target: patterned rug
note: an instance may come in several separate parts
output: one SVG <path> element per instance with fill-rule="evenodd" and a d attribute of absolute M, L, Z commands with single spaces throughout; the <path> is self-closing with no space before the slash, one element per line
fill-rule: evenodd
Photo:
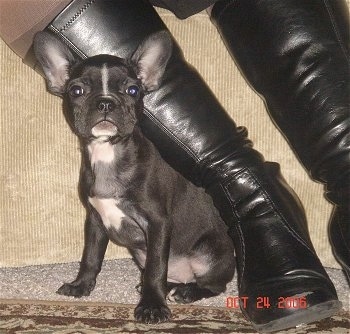
<path fill-rule="evenodd" d="M 101 333 L 105 334 L 120 333 L 183 333 L 256 333 L 238 310 L 197 306 L 171 306 L 172 312 L 172 321 L 155 325 L 146 325 L 135 322 L 133 316 L 134 305 L 118 304 L 102 304 L 83 302 L 74 302 L 14 300 L 0 300 L 0 333 L 9 334 L 17 333 L 26 334 L 47 334 L 51 333 L 60 334 L 94 334 Z M 286 334 L 325 333 L 345 334 L 350 332 L 350 315 L 346 312 L 333 317 L 308 326 L 281 332 Z"/>

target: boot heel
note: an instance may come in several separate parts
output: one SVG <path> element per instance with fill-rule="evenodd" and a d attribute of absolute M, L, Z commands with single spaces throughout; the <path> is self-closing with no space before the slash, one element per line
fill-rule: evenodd
<path fill-rule="evenodd" d="M 310 307 L 306 309 L 302 309 L 298 310 L 294 313 L 285 317 L 278 319 L 266 324 L 261 325 L 252 323 L 253 327 L 260 333 L 268 333 L 277 331 L 282 330 L 288 328 L 298 327 L 330 317 L 334 315 L 340 311 L 342 307 L 342 303 L 336 300 L 332 300 Z"/>

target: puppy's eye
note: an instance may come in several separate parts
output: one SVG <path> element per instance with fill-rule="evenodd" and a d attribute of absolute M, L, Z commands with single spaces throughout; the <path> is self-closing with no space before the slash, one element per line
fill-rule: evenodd
<path fill-rule="evenodd" d="M 131 96 L 133 97 L 137 97 L 137 96 L 139 92 L 139 87 L 135 85 L 133 85 L 129 86 L 126 90 L 126 93 Z"/>
<path fill-rule="evenodd" d="M 69 90 L 70 95 L 74 97 L 78 97 L 83 95 L 84 94 L 84 90 L 81 86 L 75 85 L 73 85 Z"/>

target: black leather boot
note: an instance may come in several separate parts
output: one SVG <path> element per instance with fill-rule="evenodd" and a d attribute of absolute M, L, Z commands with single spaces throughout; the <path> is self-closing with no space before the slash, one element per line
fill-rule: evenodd
<path fill-rule="evenodd" d="M 239 293 L 248 303 L 240 305 L 243 312 L 259 331 L 273 331 L 325 318 L 337 312 L 341 305 L 333 285 L 319 261 L 309 238 L 304 212 L 296 196 L 281 177 L 278 164 L 265 162 L 260 154 L 252 148 L 245 129 L 236 126 L 198 74 L 184 59 L 176 43 L 160 89 L 145 96 L 144 116 L 141 125 L 144 132 L 155 144 L 163 156 L 171 165 L 194 183 L 207 189 L 228 226 L 236 248 L 238 268 Z M 166 28 L 150 4 L 146 1 L 100 0 L 92 1 L 76 0 L 63 12 L 54 21 L 47 29 L 63 40 L 82 58 L 101 53 L 113 54 L 123 57 L 131 55 L 141 41 L 150 33 Z"/>
<path fill-rule="evenodd" d="M 295 0 L 265 1 L 247 0 L 220 0 L 212 8 L 212 18 L 228 48 L 247 79 L 256 91 L 263 96 L 270 114 L 296 152 L 312 178 L 326 185 L 325 195 L 335 205 L 329 228 L 329 235 L 334 254 L 350 279 L 350 143 L 349 31 L 349 11 L 344 0 L 305 1 Z"/>

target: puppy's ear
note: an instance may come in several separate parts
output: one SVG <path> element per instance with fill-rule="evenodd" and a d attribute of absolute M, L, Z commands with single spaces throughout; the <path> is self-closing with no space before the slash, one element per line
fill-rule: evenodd
<path fill-rule="evenodd" d="M 156 90 L 160 85 L 162 77 L 169 59 L 172 53 L 172 40 L 170 34 L 166 31 L 161 31 L 151 35 L 141 43 L 131 58 L 131 62 L 135 69 L 138 77 L 141 81 L 143 86 L 146 91 Z"/>
<path fill-rule="evenodd" d="M 52 34 L 45 32 L 40 32 L 35 35 L 34 42 L 34 53 L 44 72 L 47 82 L 48 90 L 53 94 L 61 96 L 64 92 L 65 85 L 69 77 L 69 70 L 76 60 L 74 56 L 67 46 Z"/>

